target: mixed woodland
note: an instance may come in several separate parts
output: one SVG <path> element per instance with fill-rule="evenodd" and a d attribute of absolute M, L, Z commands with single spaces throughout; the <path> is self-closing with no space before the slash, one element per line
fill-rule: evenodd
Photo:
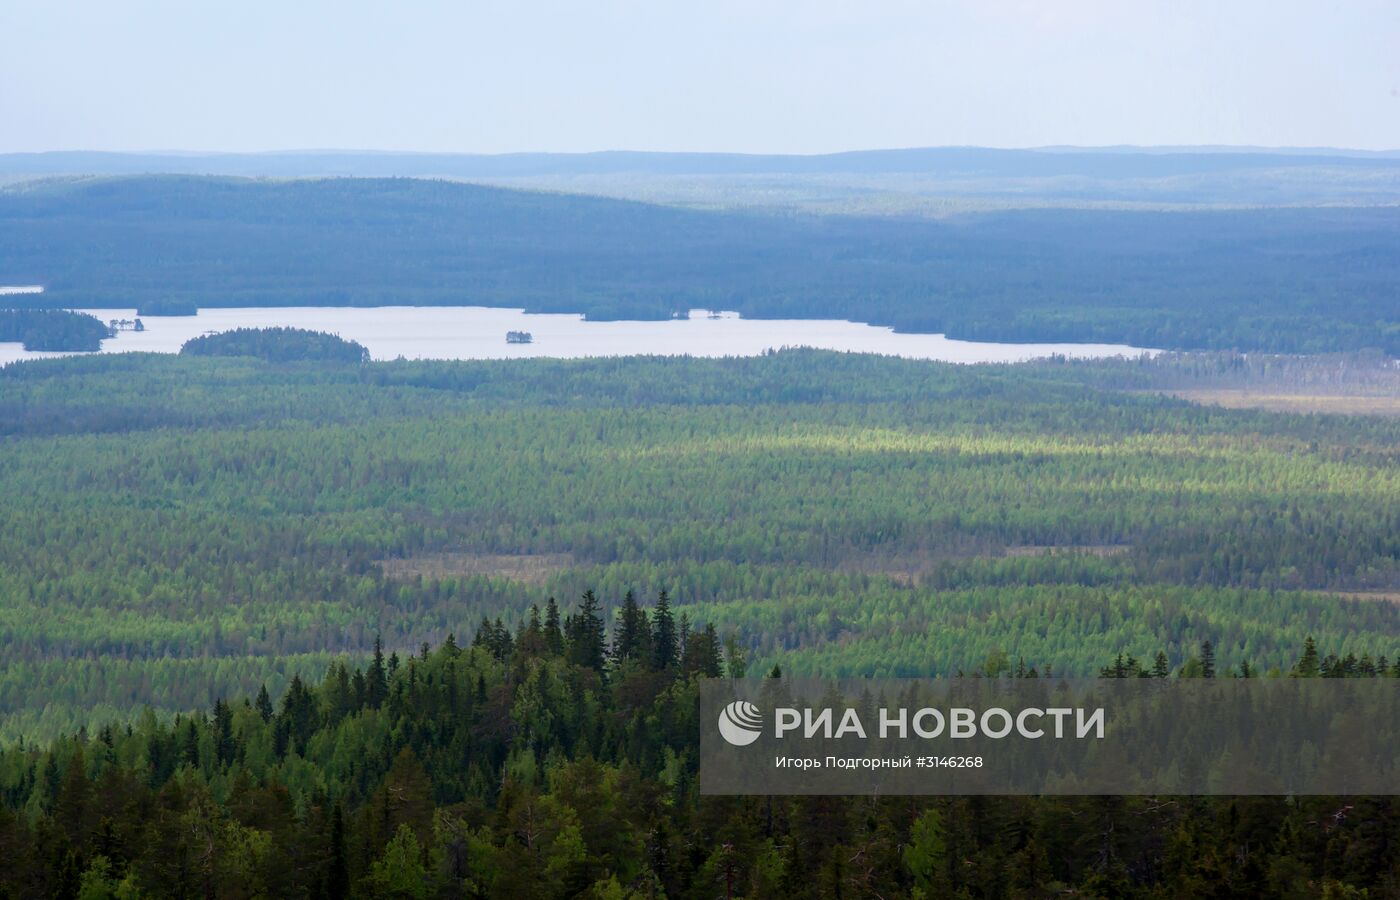
<path fill-rule="evenodd" d="M 20 742 L 0 754 L 0 890 L 17 897 L 608 898 L 1080 897 L 1093 898 L 1300 897 L 1353 898 L 1394 895 L 1400 883 L 1395 847 L 1400 831 L 1395 798 L 1279 797 L 726 797 L 697 795 L 697 679 L 748 675 L 742 650 L 722 647 L 713 625 L 693 629 L 662 593 L 649 611 L 627 594 L 609 633 L 596 596 L 588 591 L 563 619 L 556 603 L 533 607 L 517 631 L 484 620 L 466 648 L 450 636 L 440 647 L 386 657 L 379 644 L 364 667 L 333 663 L 318 683 L 294 678 L 278 703 L 265 690 L 161 723 L 149 715 L 134 724 L 75 734 L 43 747 Z M 1150 668 L 1120 654 L 1102 677 L 1245 677 L 1251 671 L 1220 672 L 1208 642 L 1175 672 L 1160 651 Z M 1287 674 L 1292 677 L 1396 677 L 1397 669 L 1368 658 L 1322 656 L 1311 639 Z M 1020 667 L 1004 677 L 1038 677 L 1036 669 Z"/>
<path fill-rule="evenodd" d="M 1222 663 L 1287 667 L 1309 635 L 1341 654 L 1395 655 L 1400 618 L 1400 419 L 1291 414 L 1209 408 L 1153 393 L 1103 387 L 1177 376 L 1153 361 L 970 368 L 801 350 L 739 361 L 662 358 L 330 365 L 191 356 L 121 355 L 26 362 L 0 369 L 0 528 L 0 736 L 37 738 L 130 717 L 148 704 L 163 717 L 268 688 L 279 697 L 295 674 L 317 678 L 339 656 L 362 659 L 377 634 L 396 651 L 471 633 L 485 614 L 516 628 L 530 606 L 596 589 L 608 610 L 630 589 L 649 597 L 664 589 L 698 621 L 715 621 L 761 668 L 820 675 L 949 675 L 1005 653 L 1069 674 L 1091 674 L 1117 651 L 1162 647 L 1176 667 L 1204 640 L 1213 640 Z"/>
<path fill-rule="evenodd" d="M 1239 382 L 1387 385 L 1390 363 L 1365 356 L 1303 362 L 1239 355 L 970 367 L 806 350 L 727 360 L 649 357 L 568 361 L 317 363 L 262 358 L 237 355 L 118 355 L 31 361 L 0 368 L 0 803 L 0 891 L 16 897 L 1385 897 L 1400 893 L 1400 811 L 1390 798 L 701 798 L 696 783 L 697 679 L 827 675 L 1197 677 L 1396 677 L 1400 672 L 1400 418 L 1236 411 L 1191 404 L 1155 390 L 1221 370 Z"/>

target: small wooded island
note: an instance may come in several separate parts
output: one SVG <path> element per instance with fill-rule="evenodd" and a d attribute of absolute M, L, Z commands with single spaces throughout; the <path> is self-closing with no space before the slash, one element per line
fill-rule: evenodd
<path fill-rule="evenodd" d="M 290 327 L 270 327 L 266 328 L 243 328 L 197 337 L 185 343 L 180 350 L 181 356 L 239 356 L 259 358 L 271 362 L 299 362 L 303 361 L 357 363 L 369 362 L 369 351 L 361 344 L 341 338 L 337 335 Z"/>
<path fill-rule="evenodd" d="M 52 309 L 0 309 L 0 342 L 20 342 L 26 351 L 92 352 L 100 349 L 102 340 L 112 336 L 112 328 L 93 316 L 68 310 Z"/>
<path fill-rule="evenodd" d="M 529 344 L 533 342 L 533 335 L 529 332 L 512 330 L 507 332 L 505 341 L 509 344 Z"/>

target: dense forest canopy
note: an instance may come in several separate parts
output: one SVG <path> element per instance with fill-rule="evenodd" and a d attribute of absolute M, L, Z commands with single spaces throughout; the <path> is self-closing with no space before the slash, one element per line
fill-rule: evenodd
<path fill-rule="evenodd" d="M 306 362 L 361 363 L 369 361 L 369 351 L 361 344 L 330 334 L 299 328 L 276 327 L 272 328 L 242 328 L 220 333 L 203 335 L 187 342 L 181 347 L 180 354 L 192 356 L 243 356 L 259 358 L 271 362 Z"/>
<path fill-rule="evenodd" d="M 103 340 L 111 336 L 111 328 L 92 315 L 67 310 L 26 308 L 22 309 L 0 309 L 0 342 L 20 342 L 26 351 L 98 351 Z"/>
<path fill-rule="evenodd" d="M 1204 384 L 1394 394 L 1400 369 L 1379 354 L 1310 359 L 1230 354 L 966 367 L 842 353 L 791 351 L 744 359 L 640 358 L 299 365 L 249 356 L 121 354 L 24 362 L 0 368 L 0 492 L 26 501 L 0 505 L 0 895 L 21 897 L 592 898 L 1107 898 L 1389 896 L 1399 884 L 1400 811 L 1393 798 L 1275 797 L 846 798 L 699 797 L 697 680 L 825 675 L 1400 678 L 1400 418 L 1283 414 L 1203 407 L 1147 391 Z M 306 335 L 273 331 L 229 335 L 225 341 L 278 356 Z"/>
<path fill-rule="evenodd" d="M 531 605 L 596 588 L 607 612 L 630 589 L 649 597 L 664 587 L 694 622 L 713 621 L 764 671 L 776 663 L 795 674 L 872 675 L 952 674 L 1006 653 L 1070 674 L 1092 674 L 1116 651 L 1163 648 L 1176 666 L 1203 640 L 1215 641 L 1221 665 L 1287 666 L 1309 633 L 1340 654 L 1396 657 L 1400 609 L 1382 598 L 1400 587 L 1400 419 L 1235 412 L 1102 388 L 1176 376 L 1180 361 L 966 367 L 803 350 L 735 361 L 670 358 L 290 366 L 247 359 L 127 354 L 14 364 L 0 371 L 0 490 L 28 501 L 0 507 L 1 736 L 41 735 L 128 719 L 147 703 L 167 715 L 268 686 L 280 694 L 294 673 L 318 674 L 339 654 L 364 655 L 376 634 L 399 651 L 471 632 L 487 613 L 516 629 Z"/>
<path fill-rule="evenodd" d="M 137 307 L 173 292 L 199 306 L 378 305 L 392 304 L 521 306 L 535 311 L 580 312 L 592 318 L 664 318 L 693 307 L 732 309 L 756 318 L 846 318 L 979 340 L 1120 342 L 1159 348 L 1225 348 L 1311 352 L 1375 348 L 1400 356 L 1400 301 L 1392 288 L 1400 276 L 1400 215 L 1391 207 L 1158 212 L 1026 209 L 943 220 L 705 212 L 590 197 L 528 192 L 416 179 L 249 180 L 168 176 L 64 180 L 20 185 L 0 191 L 0 271 L 9 281 L 43 283 L 40 305 Z"/>
<path fill-rule="evenodd" d="M 1286 798 L 1094 797 L 1028 798 L 702 797 L 697 794 L 697 679 L 747 674 L 743 652 L 723 646 L 713 625 L 694 626 L 660 594 L 652 607 L 626 594 L 609 635 L 597 597 L 589 590 L 570 608 L 533 606 L 516 630 L 484 619 L 468 648 L 449 635 L 440 647 L 386 655 L 378 642 L 364 666 L 334 660 L 319 679 L 294 677 L 279 699 L 264 688 L 163 723 L 149 716 L 126 728 L 105 727 L 42 745 L 11 745 L 0 754 L 0 889 L 10 896 L 57 897 L 560 898 L 645 898 L 1046 897 L 1362 897 L 1397 885 L 1395 798 Z M 1100 673 L 1103 678 L 1248 677 L 1250 666 L 1226 673 L 1208 641 L 1178 669 L 1159 651 L 1148 664 L 1120 653 Z M 1400 668 L 1369 657 L 1324 655 L 1310 638 L 1287 672 L 1294 677 L 1397 678 Z M 1023 663 L 982 677 L 1039 677 Z"/>

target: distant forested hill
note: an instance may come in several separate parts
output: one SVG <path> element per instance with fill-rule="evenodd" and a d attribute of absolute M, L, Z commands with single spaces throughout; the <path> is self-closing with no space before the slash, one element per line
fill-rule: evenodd
<path fill-rule="evenodd" d="M 1393 208 L 1276 209 L 1170 213 L 1074 210 L 1011 211 L 941 221 L 702 212 L 597 198 L 526 192 L 414 179 L 353 179 L 274 181 L 167 176 L 71 180 L 19 186 L 0 193 L 0 282 L 43 282 L 49 290 L 32 301 L 55 306 L 138 306 L 152 298 L 179 295 L 205 306 L 284 305 L 482 304 L 584 313 L 593 318 L 663 318 L 690 307 L 733 308 L 750 317 L 848 318 L 972 339 L 1026 341 L 1108 341 L 1169 348 L 1216 348 L 1308 352 L 1376 347 L 1400 355 L 1400 212 Z"/>
<path fill-rule="evenodd" d="M 1082 176 L 1141 179 L 1213 173 L 1232 174 L 1253 170 L 1313 169 L 1320 167 L 1377 172 L 1393 171 L 1400 166 L 1400 153 L 1311 148 L 1143 147 L 1006 149 L 978 147 L 933 147 L 865 150 L 811 155 L 675 152 L 507 153 L 503 154 L 381 153 L 358 151 L 314 151 L 267 153 L 126 153 L 83 151 L 0 154 L 0 174 L 14 176 L 168 173 L 282 177 L 349 175 L 364 177 L 449 177 L 467 179 L 542 176 L 576 176 L 605 174 L 660 175 L 886 174 L 965 175 L 1001 178 Z"/>

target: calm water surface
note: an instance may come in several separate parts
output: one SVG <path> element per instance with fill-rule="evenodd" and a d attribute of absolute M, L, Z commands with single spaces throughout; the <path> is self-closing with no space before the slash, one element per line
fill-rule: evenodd
<path fill-rule="evenodd" d="M 205 308 L 195 317 L 144 317 L 145 332 L 124 331 L 103 343 L 103 353 L 140 351 L 174 353 L 193 336 L 243 327 L 290 326 L 336 333 L 366 346 L 374 359 L 484 359 L 613 356 L 640 354 L 717 356 L 756 355 L 770 349 L 798 346 L 957 362 L 1011 362 L 1052 355 L 1086 358 L 1141 354 L 1143 350 L 1122 344 L 1012 344 L 950 340 L 941 335 L 897 334 L 888 328 L 837 320 L 748 320 L 727 312 L 714 319 L 706 310 L 694 310 L 689 319 L 651 322 L 587 322 L 579 315 L 528 314 L 516 309 L 473 307 L 379 307 L 371 308 Z M 25 352 L 18 343 L 0 343 L 0 363 L 64 354 Z M 83 309 L 104 321 L 137 318 L 134 309 Z M 506 344 L 504 335 L 511 330 L 531 332 L 534 342 L 527 345 Z"/>

